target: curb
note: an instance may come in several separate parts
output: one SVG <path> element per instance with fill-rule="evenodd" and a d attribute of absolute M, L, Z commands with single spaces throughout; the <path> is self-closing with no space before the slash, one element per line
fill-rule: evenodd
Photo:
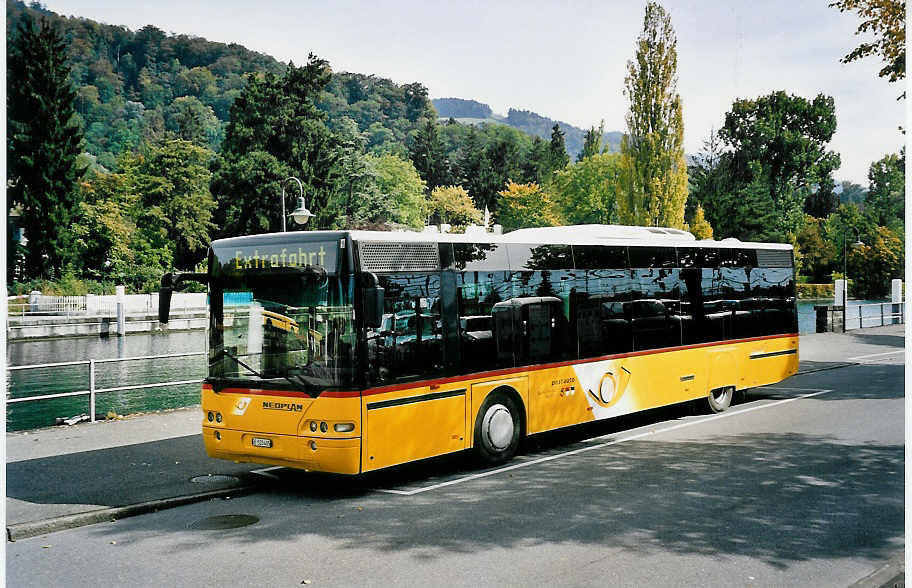
<path fill-rule="evenodd" d="M 256 489 L 251 484 L 201 493 L 154 500 L 125 506 L 105 508 L 47 519 L 14 524 L 7 527 L 7 539 L 12 542 L 23 539 L 103 522 L 108 522 L 212 499 L 225 497 L 231 495 L 248 495 Z"/>
<path fill-rule="evenodd" d="M 850 585 L 849 588 L 902 588 L 904 585 L 904 553 L 892 558 L 884 565 L 867 576 Z"/>

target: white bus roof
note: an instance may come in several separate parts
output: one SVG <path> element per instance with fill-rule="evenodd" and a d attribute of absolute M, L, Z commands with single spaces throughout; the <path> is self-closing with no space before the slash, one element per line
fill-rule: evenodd
<path fill-rule="evenodd" d="M 441 233 L 433 231 L 349 231 L 354 241 L 444 242 L 549 244 L 643 246 L 660 246 L 763 249 L 792 250 L 791 244 L 775 243 L 745 242 L 732 238 L 720 240 L 698 240 L 689 232 L 678 229 L 662 227 L 644 227 L 617 225 L 590 225 L 578 225 L 521 229 L 500 235 L 479 230 L 468 233 Z"/>

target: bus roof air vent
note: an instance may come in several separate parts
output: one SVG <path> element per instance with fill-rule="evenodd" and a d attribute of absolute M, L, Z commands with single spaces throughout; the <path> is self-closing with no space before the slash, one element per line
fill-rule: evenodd
<path fill-rule="evenodd" d="M 757 249 L 757 262 L 759 267 L 781 267 L 788 268 L 792 267 L 792 251 L 779 249 Z"/>
<path fill-rule="evenodd" d="M 438 243 L 371 241 L 360 241 L 360 263 L 362 271 L 379 272 L 424 271 L 440 271 L 439 255 Z"/>

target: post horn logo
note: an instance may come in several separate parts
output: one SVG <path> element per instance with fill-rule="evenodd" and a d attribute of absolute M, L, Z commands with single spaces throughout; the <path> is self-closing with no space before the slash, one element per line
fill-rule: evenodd
<path fill-rule="evenodd" d="M 616 374 L 610 371 L 606 371 L 600 380 L 597 392 L 590 390 L 587 391 L 593 399 L 601 406 L 607 408 L 612 406 L 617 403 L 625 391 L 631 376 L 631 372 L 622 366 Z"/>

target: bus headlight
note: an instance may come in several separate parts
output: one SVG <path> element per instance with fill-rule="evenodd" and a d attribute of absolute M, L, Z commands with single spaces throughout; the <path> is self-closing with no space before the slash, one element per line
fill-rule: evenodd
<path fill-rule="evenodd" d="M 214 415 L 212 411 L 208 411 L 207 415 L 207 419 L 209 422 L 213 422 L 214 418 Z"/>
<path fill-rule="evenodd" d="M 354 430 L 354 423 L 336 423 L 333 428 L 335 432 L 340 433 L 345 433 L 350 432 Z"/>
<path fill-rule="evenodd" d="M 310 421 L 310 431 L 312 432 L 316 432 L 318 426 L 316 421 Z"/>
<path fill-rule="evenodd" d="M 320 431 L 324 433 L 326 433 L 328 429 L 328 426 L 326 422 L 324 421 L 320 423 Z"/>

